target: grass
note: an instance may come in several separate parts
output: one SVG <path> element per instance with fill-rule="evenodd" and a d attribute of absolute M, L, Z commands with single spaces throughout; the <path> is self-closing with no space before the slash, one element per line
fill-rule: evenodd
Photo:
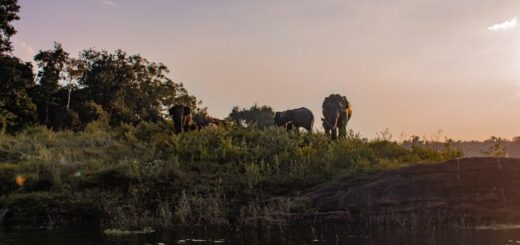
<path fill-rule="evenodd" d="M 429 163 L 460 157 L 460 152 L 447 147 L 437 151 L 414 147 L 404 147 L 397 143 L 384 139 L 369 140 L 351 132 L 346 139 L 333 142 L 321 134 L 288 133 L 278 127 L 261 130 L 238 128 L 230 126 L 174 135 L 170 123 L 141 123 L 135 126 L 127 125 L 111 128 L 98 121 L 87 126 L 84 131 L 76 132 L 66 131 L 52 132 L 43 127 L 32 127 L 17 135 L 0 135 L 0 210 L 8 210 L 1 221 L 3 226 L 35 226 L 56 227 L 68 225 L 94 225 L 125 230 L 140 230 L 144 227 L 154 227 L 224 225 L 256 225 L 262 222 L 279 222 L 288 213 L 312 212 L 312 204 L 299 196 L 310 188 L 339 180 L 374 173 L 381 170 L 397 168 L 420 162 Z M 17 176 L 23 178 L 24 184 L 16 183 Z"/>

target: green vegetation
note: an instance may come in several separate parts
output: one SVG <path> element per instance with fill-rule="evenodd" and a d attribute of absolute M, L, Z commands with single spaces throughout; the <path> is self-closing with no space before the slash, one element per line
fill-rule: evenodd
<path fill-rule="evenodd" d="M 367 140 L 351 132 L 347 139 L 331 142 L 322 134 L 287 133 L 284 129 L 272 128 L 261 130 L 231 126 L 173 135 L 171 124 L 142 122 L 135 126 L 125 124 L 111 129 L 106 122 L 96 121 L 86 126 L 85 130 L 77 132 L 67 131 L 53 132 L 42 126 L 29 128 L 16 135 L 0 135 L 0 210 L 7 210 L 2 225 L 11 226 L 44 226 L 83 225 L 92 224 L 104 227 L 140 230 L 144 227 L 170 227 L 176 225 L 255 225 L 265 222 L 283 222 L 287 214 L 308 214 L 313 212 L 312 203 L 301 195 L 312 188 L 342 179 L 373 173 L 382 170 L 396 168 L 419 162 L 428 163 L 459 157 L 460 152 L 446 148 L 441 151 L 425 150 L 417 147 L 405 148 L 398 144 L 384 139 Z M 25 180 L 17 184 L 17 176 Z"/>

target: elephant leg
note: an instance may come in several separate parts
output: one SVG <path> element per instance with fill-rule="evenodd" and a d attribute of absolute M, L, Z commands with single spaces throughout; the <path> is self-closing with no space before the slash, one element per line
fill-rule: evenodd
<path fill-rule="evenodd" d="M 304 127 L 308 133 L 312 133 L 312 127 L 313 126 L 307 125 Z"/>
<path fill-rule="evenodd" d="M 339 138 L 346 138 L 346 127 L 344 124 L 340 126 L 339 129 Z"/>
<path fill-rule="evenodd" d="M 292 130 L 294 127 L 295 126 L 291 123 L 287 123 L 289 124 L 286 124 L 286 128 L 288 132 Z"/>
<path fill-rule="evenodd" d="M 346 116 L 347 116 L 346 114 L 339 117 L 338 124 L 339 138 L 343 138 L 342 139 L 346 138 Z"/>
<path fill-rule="evenodd" d="M 191 131 L 191 127 L 192 125 L 186 124 L 186 126 L 185 124 L 183 128 L 184 132 L 186 132 Z"/>

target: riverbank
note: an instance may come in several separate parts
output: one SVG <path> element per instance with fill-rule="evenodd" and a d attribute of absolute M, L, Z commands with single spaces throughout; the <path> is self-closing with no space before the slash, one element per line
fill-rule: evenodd
<path fill-rule="evenodd" d="M 0 221 L 2 227 L 42 227 L 55 228 L 73 226 L 89 226 L 135 230 L 141 230 L 145 227 L 200 226 L 256 226 L 262 224 L 280 224 L 318 212 L 319 208 L 307 193 L 339 182 L 373 174 L 384 170 L 395 169 L 419 163 L 434 163 L 460 157 L 460 153 L 447 145 L 437 150 L 427 150 L 416 147 L 407 148 L 385 139 L 368 140 L 351 132 L 347 139 L 331 142 L 322 134 L 288 133 L 281 129 L 275 128 L 260 130 L 226 127 L 176 135 L 172 134 L 172 126 L 166 123 L 142 123 L 136 126 L 124 125 L 113 129 L 101 123 L 92 123 L 85 130 L 78 132 L 52 132 L 42 127 L 31 128 L 17 135 L 0 135 L 0 209 L 3 214 Z"/>

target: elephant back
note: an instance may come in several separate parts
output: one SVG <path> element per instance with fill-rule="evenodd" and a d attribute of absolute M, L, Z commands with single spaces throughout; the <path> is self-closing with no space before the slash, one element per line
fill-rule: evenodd
<path fill-rule="evenodd" d="M 343 110 L 345 110 L 349 108 L 349 102 L 345 96 L 342 96 L 338 94 L 332 94 L 325 98 L 325 99 L 322 105 L 322 109 L 326 109 L 328 106 L 329 105 L 337 105 Z"/>

